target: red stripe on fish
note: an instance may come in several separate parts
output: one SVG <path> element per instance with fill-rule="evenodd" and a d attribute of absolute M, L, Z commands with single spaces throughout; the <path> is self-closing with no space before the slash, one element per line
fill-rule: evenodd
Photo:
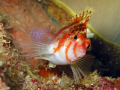
<path fill-rule="evenodd" d="M 75 57 L 77 57 L 77 55 L 75 51 L 76 51 L 78 44 L 78 43 L 77 41 L 74 45 L 73 49 Z"/>
<path fill-rule="evenodd" d="M 68 51 L 70 47 L 72 44 L 72 39 L 73 39 L 72 37 L 69 43 L 66 48 L 65 55 L 66 53 L 66 58 L 68 62 L 72 62 L 73 61 L 69 58 L 68 53 Z"/>

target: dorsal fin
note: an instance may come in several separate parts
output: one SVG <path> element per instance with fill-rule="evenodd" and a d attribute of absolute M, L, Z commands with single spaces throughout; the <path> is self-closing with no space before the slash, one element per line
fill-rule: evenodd
<path fill-rule="evenodd" d="M 89 20 L 93 11 L 94 10 L 90 8 L 88 9 L 87 9 L 75 16 L 71 19 L 70 20 L 71 23 L 79 23 L 77 22 L 82 23 L 87 24 L 87 23 Z"/>

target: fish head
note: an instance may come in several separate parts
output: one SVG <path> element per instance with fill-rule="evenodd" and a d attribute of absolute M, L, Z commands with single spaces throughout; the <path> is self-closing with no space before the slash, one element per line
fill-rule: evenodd
<path fill-rule="evenodd" d="M 87 38 L 86 33 L 87 29 L 86 31 L 87 28 L 85 24 L 83 23 L 78 24 L 80 23 L 72 25 L 69 29 L 69 32 L 68 33 L 70 34 L 66 34 L 66 36 L 68 40 L 65 40 L 65 43 L 67 44 L 65 44 L 68 49 L 66 53 L 68 57 L 67 56 L 67 60 L 68 60 L 72 62 L 76 62 L 86 54 L 87 48 L 90 44 L 92 42 L 88 39 Z"/>
<path fill-rule="evenodd" d="M 80 13 L 71 19 L 70 22 L 73 24 L 69 27 L 69 31 L 70 31 L 73 42 L 73 49 L 74 57 L 77 57 L 72 61 L 76 62 L 86 54 L 87 48 L 90 44 L 92 42 L 88 39 L 87 38 L 87 34 L 86 36 L 87 30 L 87 24 L 90 18 L 93 11 L 92 9 L 88 9 L 86 10 L 81 13 Z"/>
<path fill-rule="evenodd" d="M 88 39 L 82 34 L 77 34 L 79 35 L 75 35 L 73 38 L 73 42 L 74 40 L 73 45 L 74 45 L 73 50 L 75 57 L 79 58 L 79 59 L 83 57 L 86 53 L 87 48 L 90 44 L 92 42 Z"/>
<path fill-rule="evenodd" d="M 59 53 L 59 54 L 62 59 L 60 60 L 65 60 L 65 63 L 63 64 L 69 64 L 74 63 L 76 62 L 86 54 L 87 47 L 90 45 L 91 42 L 88 38 L 87 40 L 86 33 L 86 28 L 87 28 L 85 24 L 84 23 L 80 24 L 82 23 L 78 24 L 80 23 L 75 24 L 77 23 L 73 24 L 69 26 L 62 30 L 63 31 L 59 33 L 60 37 L 58 36 L 60 38 L 57 38 L 57 44 L 55 44 L 54 49 L 54 54 Z"/>
<path fill-rule="evenodd" d="M 60 30 L 56 35 L 55 37 L 56 43 L 54 45 L 54 53 L 52 54 L 56 55 L 57 58 L 59 54 L 60 58 L 60 62 L 62 62 L 62 64 L 71 64 L 75 63 L 81 59 L 79 58 L 81 58 L 86 54 L 87 48 L 90 44 L 92 42 L 88 39 L 87 38 L 86 31 L 87 33 L 87 22 L 89 21 L 91 14 L 92 10 L 91 9 L 84 11 L 78 15 L 77 15 L 70 20 L 71 23 L 65 27 Z M 57 64 L 59 64 L 58 62 Z"/>

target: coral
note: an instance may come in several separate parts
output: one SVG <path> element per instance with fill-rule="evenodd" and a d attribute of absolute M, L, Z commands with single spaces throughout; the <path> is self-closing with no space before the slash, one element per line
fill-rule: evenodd
<path fill-rule="evenodd" d="M 3 80 L 2 82 L 2 78 L 0 78 L 0 90 L 9 90 L 10 88 L 9 86 L 8 88 L 6 84 Z"/>
<path fill-rule="evenodd" d="M 10 87 L 7 86 L 3 79 L 3 75 L 4 75 L 3 71 L 0 67 L 0 90 L 10 90 Z"/>
<path fill-rule="evenodd" d="M 119 88 L 120 82 L 119 83 L 120 79 L 119 76 L 117 79 L 110 77 L 103 77 L 98 74 L 97 73 L 95 70 L 94 72 L 89 75 L 91 76 L 89 76 L 85 79 L 82 80 L 82 84 L 87 88 L 90 88 L 90 90 L 92 89 L 93 90 L 120 90 L 120 86 Z"/>

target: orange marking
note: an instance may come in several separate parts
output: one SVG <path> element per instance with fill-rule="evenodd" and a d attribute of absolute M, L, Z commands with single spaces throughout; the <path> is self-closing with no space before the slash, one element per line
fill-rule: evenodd
<path fill-rule="evenodd" d="M 54 83 L 57 82 L 57 78 L 56 77 L 53 79 L 52 80 Z"/>
<path fill-rule="evenodd" d="M 88 46 L 91 42 L 88 38 L 85 43 L 86 47 L 88 47 Z"/>
<path fill-rule="evenodd" d="M 68 56 L 68 51 L 70 47 L 72 44 L 72 39 L 74 38 L 71 38 L 71 40 L 67 46 L 66 51 L 65 52 L 67 61 L 72 62 L 70 58 Z"/>
<path fill-rule="evenodd" d="M 77 48 L 78 43 L 77 41 L 74 45 L 73 49 L 75 57 L 77 57 L 77 56 L 76 52 L 75 52 Z"/>
<path fill-rule="evenodd" d="M 45 78 L 46 81 L 52 80 L 53 82 L 56 82 L 57 81 L 57 77 L 60 77 L 61 76 L 61 72 L 60 71 L 59 72 L 57 68 L 51 68 L 51 69 L 45 67 L 47 67 L 46 65 L 44 67 L 43 66 L 40 66 L 38 68 L 39 69 L 38 75 L 40 75 L 41 77 Z M 53 76 L 53 77 L 50 76 Z M 53 77 L 55 77 L 53 78 Z"/>
<path fill-rule="evenodd" d="M 61 38 L 59 39 L 59 43 L 57 47 L 58 48 L 54 48 L 54 53 L 55 53 L 60 50 L 61 47 L 64 46 L 64 42 L 66 42 Z"/>
<path fill-rule="evenodd" d="M 69 38 L 69 36 L 70 36 L 68 32 L 64 33 L 62 37 L 57 40 L 59 40 L 57 48 L 54 48 L 54 53 L 55 53 L 60 50 L 61 47 L 65 45 L 64 44 L 67 38 Z"/>

